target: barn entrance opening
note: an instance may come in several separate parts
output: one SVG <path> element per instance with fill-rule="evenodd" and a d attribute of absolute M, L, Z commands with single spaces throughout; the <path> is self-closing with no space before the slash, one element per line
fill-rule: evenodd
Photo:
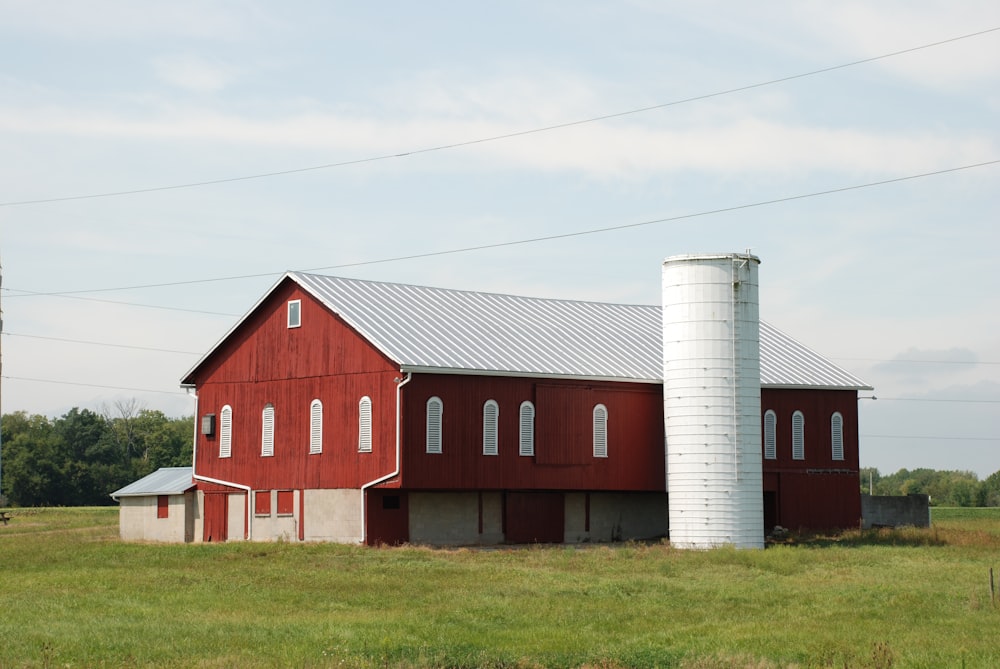
<path fill-rule="evenodd" d="M 560 492 L 508 492 L 505 497 L 505 538 L 508 543 L 560 543 L 564 541 L 565 514 L 564 494 Z"/>

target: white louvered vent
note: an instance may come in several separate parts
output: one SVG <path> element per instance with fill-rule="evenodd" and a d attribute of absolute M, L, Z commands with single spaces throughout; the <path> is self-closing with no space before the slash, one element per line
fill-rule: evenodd
<path fill-rule="evenodd" d="M 310 405 L 310 431 L 309 454 L 318 454 L 322 453 L 323 447 L 323 407 L 322 402 L 318 399 L 314 399 Z"/>
<path fill-rule="evenodd" d="M 498 416 L 499 408 L 497 402 L 491 399 L 485 402 L 483 408 L 483 455 L 493 456 L 498 455 Z"/>
<path fill-rule="evenodd" d="M 359 402 L 359 432 L 358 451 L 367 453 L 372 451 L 372 402 L 369 396 L 363 396 Z"/>
<path fill-rule="evenodd" d="M 261 456 L 273 456 L 274 452 L 274 409 L 273 405 L 269 404 L 265 406 L 262 415 L 262 429 Z"/>
<path fill-rule="evenodd" d="M 443 410 L 443 403 L 441 399 L 437 397 L 432 397 L 427 401 L 426 414 L 426 452 L 430 454 L 438 454 L 442 453 L 442 432 Z"/>
<path fill-rule="evenodd" d="M 227 458 L 231 457 L 232 432 L 232 409 L 228 404 L 220 410 L 220 435 L 219 458 Z"/>
<path fill-rule="evenodd" d="M 832 454 L 832 459 L 840 461 L 844 460 L 843 425 L 843 417 L 839 412 L 835 412 L 831 418 L 831 432 Z"/>
<path fill-rule="evenodd" d="M 800 411 L 795 411 L 792 416 L 792 459 L 801 460 L 805 459 L 804 446 L 804 414 Z"/>
<path fill-rule="evenodd" d="M 608 457 L 607 430 L 608 410 L 603 404 L 599 404 L 594 407 L 593 414 L 593 456 L 596 458 L 604 458 Z"/>
<path fill-rule="evenodd" d="M 776 415 L 773 410 L 769 410 L 764 414 L 763 433 L 763 446 L 765 459 L 776 459 L 777 455 L 776 450 Z"/>
<path fill-rule="evenodd" d="M 530 401 L 525 401 L 520 405 L 519 420 L 519 455 L 524 456 L 534 456 L 534 427 L 535 409 L 533 405 Z"/>

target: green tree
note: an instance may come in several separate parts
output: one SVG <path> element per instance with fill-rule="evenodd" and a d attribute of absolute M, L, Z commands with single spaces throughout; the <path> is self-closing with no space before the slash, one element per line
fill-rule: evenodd
<path fill-rule="evenodd" d="M 111 492 L 161 467 L 191 465 L 194 417 L 170 419 L 161 412 L 139 409 L 135 402 L 118 404 L 119 415 L 113 417 L 88 410 L 75 408 L 57 419 L 18 412 L 4 416 L 2 421 L 3 459 L 3 492 L 10 503 L 21 506 L 70 505 L 112 505 Z"/>
<path fill-rule="evenodd" d="M 977 492 L 977 506 L 983 506 L 995 507 L 1000 506 L 1000 471 L 996 471 L 982 481 Z"/>
<path fill-rule="evenodd" d="M 35 506 L 53 503 L 49 500 L 59 497 L 59 487 L 62 477 L 59 466 L 61 455 L 58 446 L 58 437 L 54 434 L 51 423 L 46 417 L 18 412 L 4 416 L 2 421 L 3 459 L 3 493 L 11 503 L 23 506 Z"/>

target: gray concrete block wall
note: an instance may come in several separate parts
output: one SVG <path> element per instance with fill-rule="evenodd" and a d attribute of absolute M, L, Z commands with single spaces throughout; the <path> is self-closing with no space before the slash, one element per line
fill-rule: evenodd
<path fill-rule="evenodd" d="M 327 541 L 339 543 L 357 543 L 361 541 L 361 525 L 362 492 L 357 489 L 306 489 L 304 493 L 303 511 L 304 537 L 306 541 Z"/>
<path fill-rule="evenodd" d="M 874 527 L 899 527 L 903 526 L 930 527 L 929 495 L 886 496 L 875 496 L 863 494 L 861 498 L 862 514 L 862 528 L 867 529 Z"/>
<path fill-rule="evenodd" d="M 168 496 L 168 518 L 158 518 L 157 509 L 157 495 L 152 495 L 137 497 L 124 497 L 120 499 L 119 519 L 121 539 L 126 541 L 189 542 L 193 540 L 194 526 L 194 493 L 188 494 L 172 495 Z"/>

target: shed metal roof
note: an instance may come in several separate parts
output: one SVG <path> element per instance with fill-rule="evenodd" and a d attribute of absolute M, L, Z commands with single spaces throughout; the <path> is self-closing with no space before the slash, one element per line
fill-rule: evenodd
<path fill-rule="evenodd" d="M 628 305 L 528 297 L 342 278 L 291 271 L 282 280 L 290 277 L 400 366 L 401 371 L 618 380 L 651 383 L 662 383 L 662 308 L 658 305 Z M 771 326 L 761 322 L 761 385 L 771 387 L 870 389 L 869 385 Z M 183 378 L 188 384 L 201 361 Z"/>
<path fill-rule="evenodd" d="M 193 467 L 169 467 L 160 469 L 112 493 L 111 497 L 116 499 L 122 497 L 159 495 L 180 494 L 194 487 L 193 476 Z"/>

